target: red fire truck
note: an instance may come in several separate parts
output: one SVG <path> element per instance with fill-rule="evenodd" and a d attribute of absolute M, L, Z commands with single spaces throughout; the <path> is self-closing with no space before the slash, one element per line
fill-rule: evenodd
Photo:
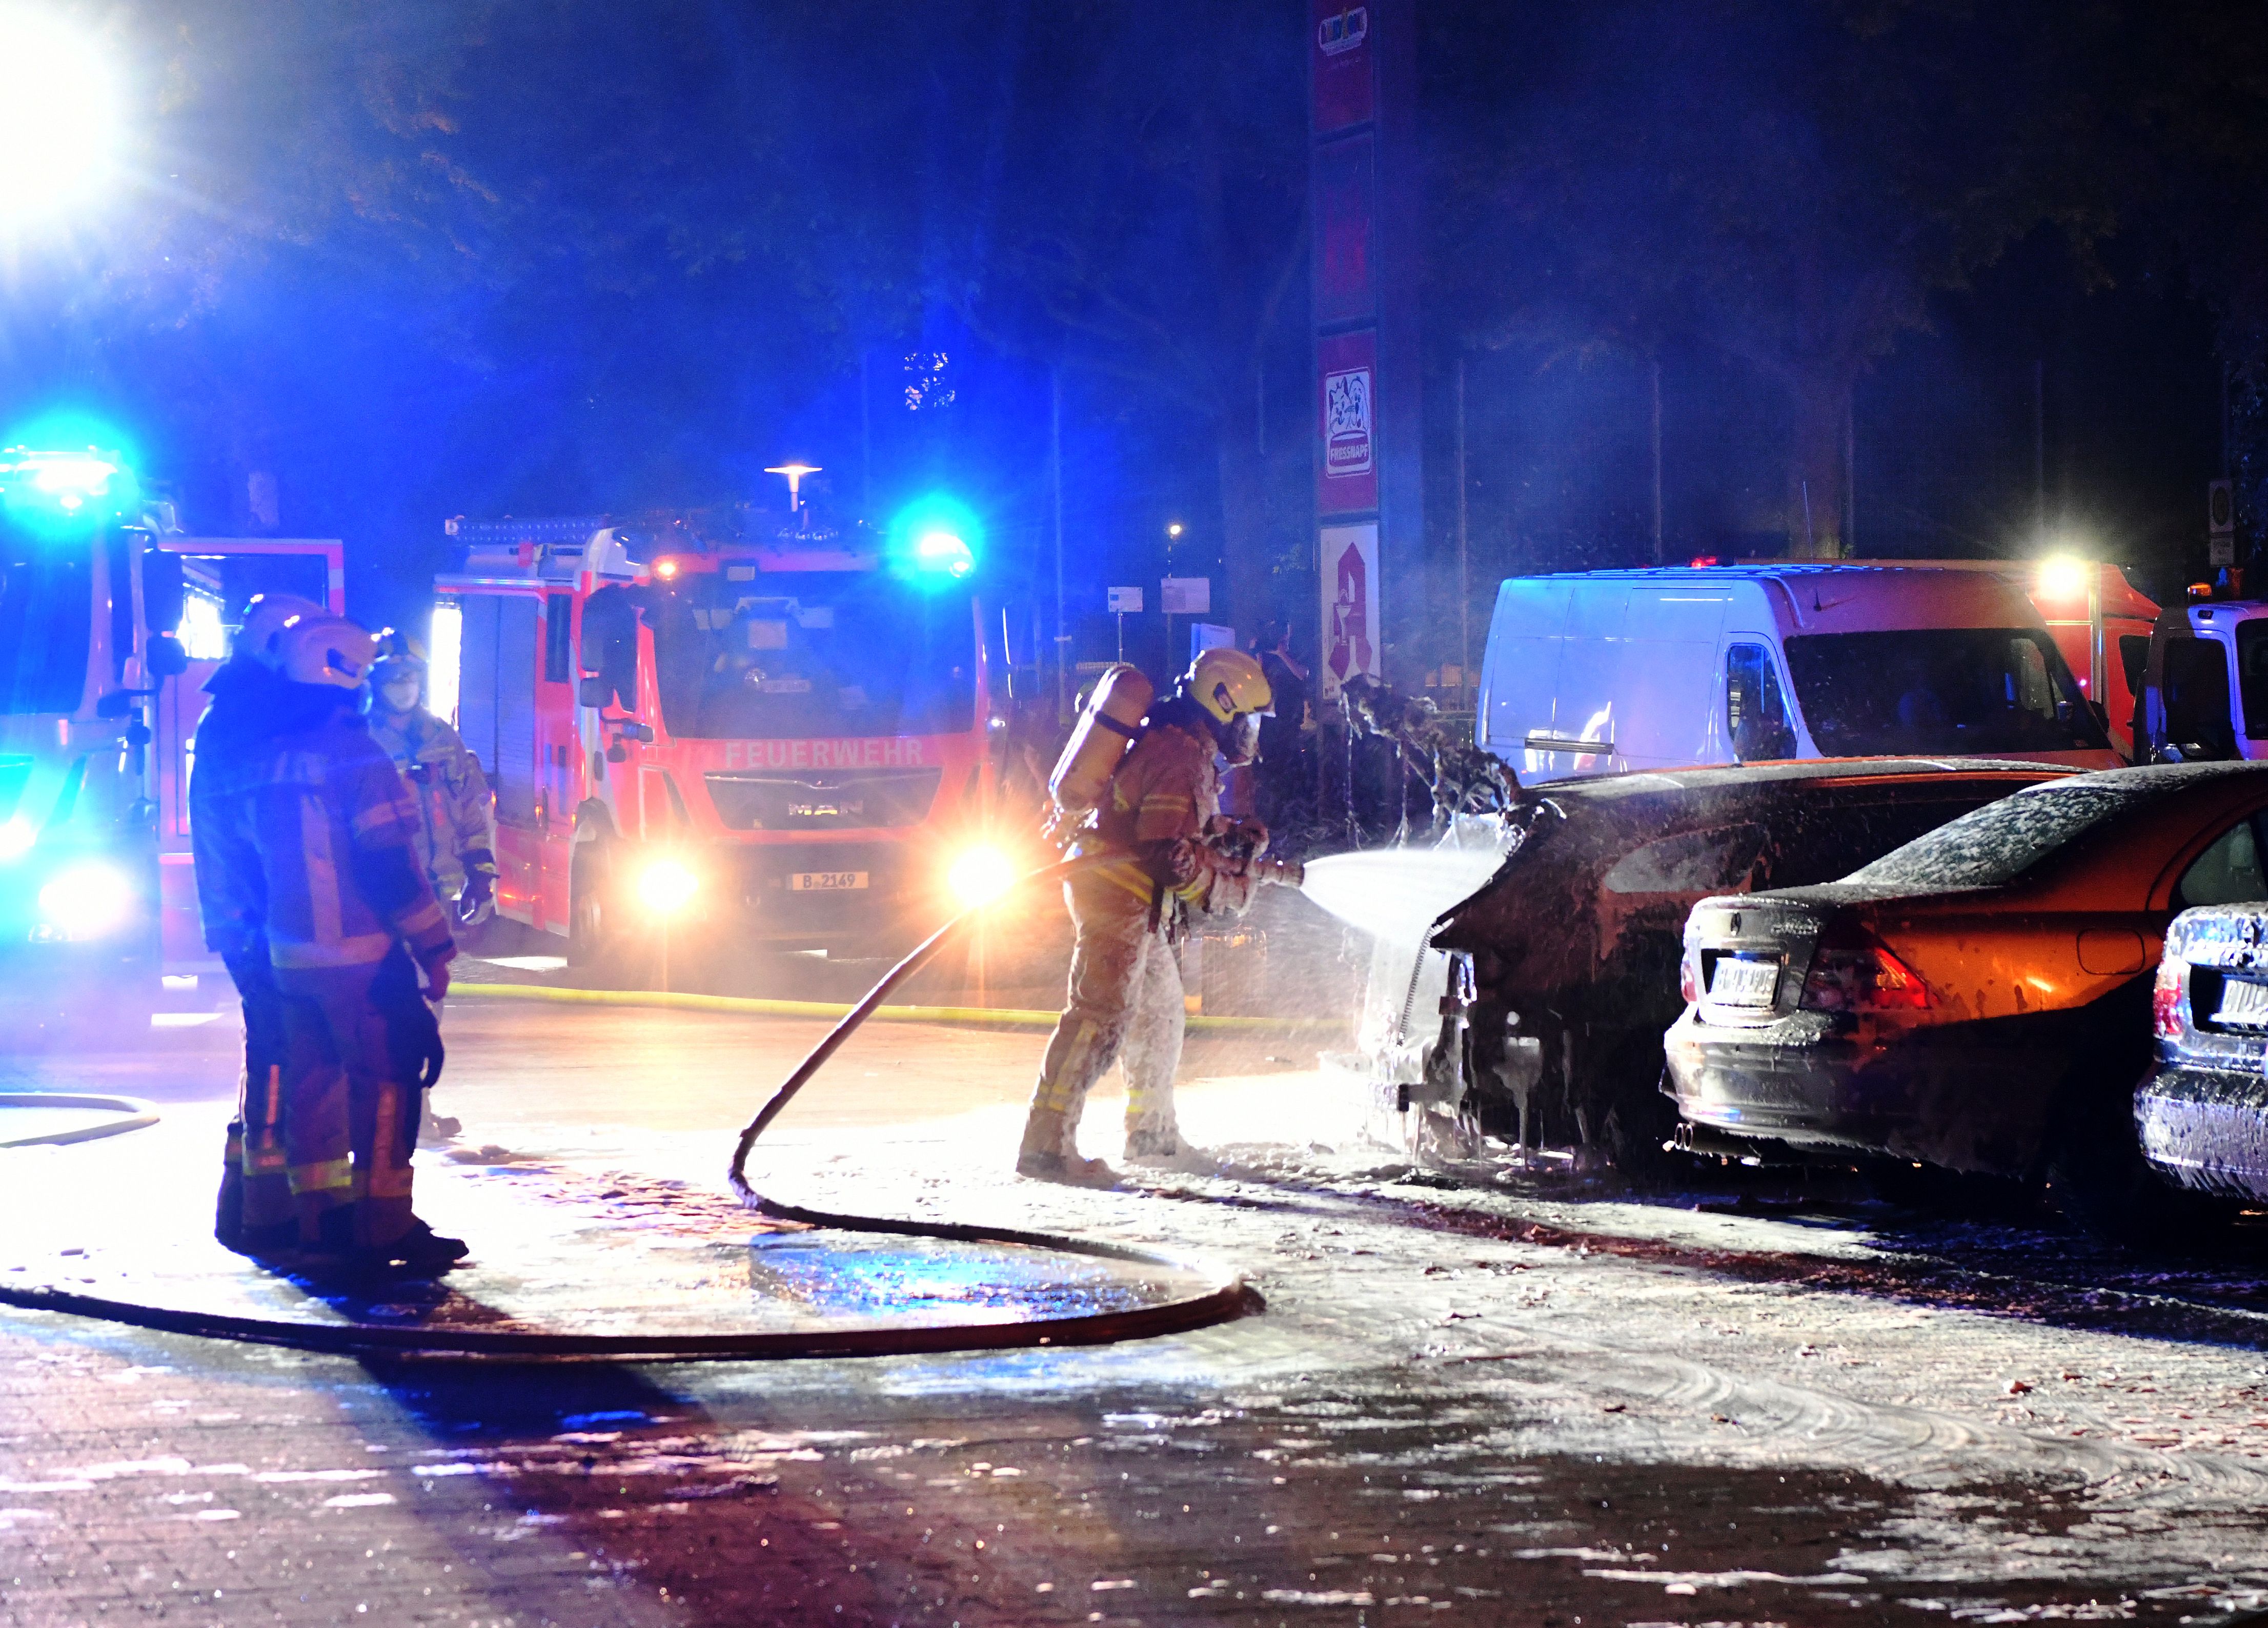
<path fill-rule="evenodd" d="M 497 797 L 499 914 L 566 939 L 569 959 L 584 963 L 628 941 L 820 947 L 890 941 L 952 902 L 983 896 L 1012 866 L 988 834 L 994 782 L 986 659 L 971 549 L 950 520 L 894 528 L 892 540 L 814 525 L 807 507 L 785 519 L 756 510 L 449 523 L 461 566 L 438 578 L 434 657 L 437 701 L 445 703 L 453 671 L 458 727 L 490 776 Z"/>

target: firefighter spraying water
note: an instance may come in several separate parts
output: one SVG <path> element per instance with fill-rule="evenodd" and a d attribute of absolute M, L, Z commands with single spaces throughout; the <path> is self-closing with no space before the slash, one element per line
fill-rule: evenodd
<path fill-rule="evenodd" d="M 1078 856 L 1101 861 L 1064 883 L 1077 935 L 1066 1008 L 1049 1043 L 1018 1154 L 1019 1173 L 1048 1179 L 1097 1179 L 1107 1168 L 1077 1154 L 1076 1131 L 1087 1092 L 1115 1059 L 1122 1061 L 1128 1085 L 1127 1157 L 1165 1161 L 1182 1153 L 1172 1088 L 1183 1037 L 1184 1000 L 1175 949 L 1189 912 L 1241 913 L 1259 882 L 1300 883 L 1300 866 L 1266 858 L 1266 828 L 1220 814 L 1219 759 L 1236 767 L 1256 761 L 1259 718 L 1270 713 L 1271 691 L 1257 661 L 1231 648 L 1200 654 L 1171 697 L 1153 706 L 1152 688 L 1133 667 L 1114 667 L 1099 683 L 1050 779 L 1055 833 L 1074 836 Z"/>

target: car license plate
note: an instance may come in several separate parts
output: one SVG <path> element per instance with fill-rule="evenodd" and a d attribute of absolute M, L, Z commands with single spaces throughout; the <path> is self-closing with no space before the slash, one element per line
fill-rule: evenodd
<path fill-rule="evenodd" d="M 1767 1008 L 1774 1006 L 1781 968 L 1776 960 L 1720 955 L 1715 963 L 1708 996 L 1714 1004 L 1738 1007 Z"/>
<path fill-rule="evenodd" d="M 2229 978 L 2224 980 L 2219 1008 L 2213 1016 L 2214 1023 L 2251 1028 L 2268 1028 L 2268 984 Z"/>
<path fill-rule="evenodd" d="M 869 888 L 869 873 L 865 872 L 821 872 L 792 873 L 789 878 L 789 890 L 799 892 L 864 890 Z"/>

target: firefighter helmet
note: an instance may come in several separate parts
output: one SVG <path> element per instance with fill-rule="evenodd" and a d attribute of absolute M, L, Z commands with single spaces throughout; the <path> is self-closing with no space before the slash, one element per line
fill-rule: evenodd
<path fill-rule="evenodd" d="M 235 642 L 235 653 L 249 656 L 273 668 L 280 665 L 278 640 L 287 623 L 297 618 L 320 619 L 328 615 L 324 608 L 309 600 L 288 593 L 257 594 L 249 601 Z"/>
<path fill-rule="evenodd" d="M 428 669 L 428 655 L 423 644 L 413 636 L 388 627 L 377 634 L 378 655 L 374 663 L 373 682 L 385 682 L 384 669 L 398 667 L 408 669 L 422 678 Z"/>
<path fill-rule="evenodd" d="M 342 618 L 299 618 L 291 621 L 276 642 L 281 672 L 289 681 L 356 690 L 363 685 L 378 652 L 378 640 L 364 628 Z"/>
<path fill-rule="evenodd" d="M 1218 723 L 1227 725 L 1241 715 L 1271 713 L 1272 692 L 1260 664 L 1251 656 L 1226 645 L 1199 653 L 1182 683 L 1182 691 L 1198 703 Z"/>

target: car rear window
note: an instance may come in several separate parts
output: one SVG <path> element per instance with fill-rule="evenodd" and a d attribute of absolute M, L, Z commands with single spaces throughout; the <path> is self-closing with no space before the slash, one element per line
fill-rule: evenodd
<path fill-rule="evenodd" d="M 1890 852 L 1845 879 L 1852 883 L 1927 890 L 1999 885 L 2011 881 L 2095 827 L 2169 794 L 2187 781 L 2152 772 L 2132 778 L 2104 777 L 2033 787 L 1975 810 Z"/>

